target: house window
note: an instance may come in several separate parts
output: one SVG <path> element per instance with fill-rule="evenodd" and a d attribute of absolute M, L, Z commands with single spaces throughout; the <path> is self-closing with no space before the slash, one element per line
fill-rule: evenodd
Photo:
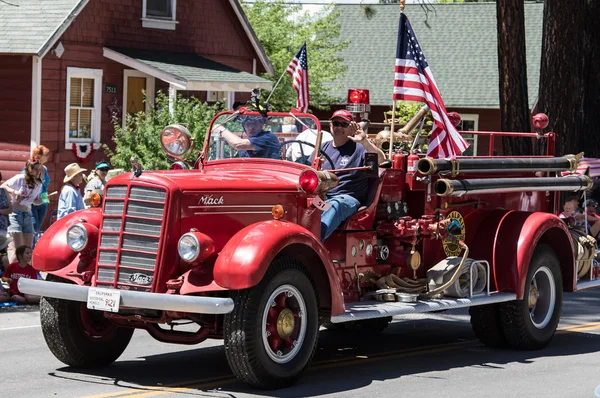
<path fill-rule="evenodd" d="M 460 114 L 461 118 L 461 123 L 457 126 L 457 130 L 462 131 L 478 131 L 478 124 L 479 114 Z M 473 156 L 477 154 L 478 135 L 463 133 L 462 136 L 470 145 L 465 152 L 462 153 L 463 156 Z"/>
<path fill-rule="evenodd" d="M 176 0 L 143 0 L 142 22 L 142 26 L 146 28 L 162 29 L 171 30 L 175 30 L 176 24 L 179 23 L 175 20 L 176 14 Z"/>
<path fill-rule="evenodd" d="M 65 143 L 69 146 L 73 143 L 79 143 L 100 142 L 102 69 L 67 68 L 67 84 L 66 131 Z"/>

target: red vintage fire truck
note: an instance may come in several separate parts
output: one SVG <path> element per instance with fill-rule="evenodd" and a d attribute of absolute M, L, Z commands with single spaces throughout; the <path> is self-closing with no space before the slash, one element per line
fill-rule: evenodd
<path fill-rule="evenodd" d="M 168 343 L 197 344 L 208 338 L 223 339 L 228 362 L 235 376 L 254 387 L 270 389 L 289 385 L 301 376 L 316 350 L 320 327 L 333 328 L 350 333 L 375 333 L 384 329 L 394 316 L 469 307 L 474 333 L 487 345 L 539 350 L 551 341 L 559 321 L 563 293 L 600 286 L 598 270 L 594 265 L 595 241 L 584 232 L 577 232 L 558 217 L 560 191 L 583 192 L 593 185 L 588 175 L 576 175 L 578 156 L 554 157 L 554 134 L 473 132 L 489 149 L 484 156 L 465 156 L 450 160 L 428 158 L 422 153 L 406 151 L 391 139 L 391 156 L 381 165 L 369 158 L 360 170 L 370 176 L 369 201 L 339 227 L 324 243 L 320 240 L 321 199 L 337 182 L 337 172 L 321 170 L 321 127 L 313 114 L 258 112 L 243 108 L 216 115 L 194 163 L 183 161 L 195 144 L 184 126 L 170 125 L 161 132 L 162 147 L 174 161 L 171 171 L 150 171 L 133 161 L 133 171 L 108 180 L 101 207 L 78 211 L 55 222 L 38 241 L 33 254 L 33 267 L 48 274 L 45 280 L 19 279 L 20 291 L 42 296 L 40 307 L 42 330 L 50 351 L 61 361 L 70 366 L 89 367 L 111 364 L 125 351 L 135 329 L 145 329 L 155 339 Z M 216 124 L 242 136 L 246 118 L 264 117 L 265 127 L 281 141 L 276 158 L 245 157 L 224 141 Z M 493 157 L 495 138 L 502 136 L 529 137 L 547 143 L 544 155 L 525 157 Z M 192 321 L 198 326 L 195 330 L 181 328 Z M 305 132 L 313 133 L 315 139 L 299 138 Z M 410 121 L 408 132 L 421 116 Z"/>

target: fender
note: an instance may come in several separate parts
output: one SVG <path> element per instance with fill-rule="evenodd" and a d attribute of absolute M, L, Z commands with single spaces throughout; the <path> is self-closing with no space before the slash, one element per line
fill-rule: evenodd
<path fill-rule="evenodd" d="M 493 275 L 497 290 L 502 291 L 511 291 L 516 293 L 519 300 L 523 299 L 525 284 L 529 266 L 533 253 L 538 243 L 546 243 L 552 246 L 559 258 L 563 275 L 563 288 L 573 291 L 574 285 L 574 252 L 568 228 L 560 218 L 550 213 L 513 211 L 505 214 L 498 227 L 493 249 Z"/>
<path fill-rule="evenodd" d="M 33 267 L 37 270 L 47 272 L 73 281 L 79 284 L 84 284 L 80 277 L 67 276 L 68 273 L 80 273 L 94 267 L 95 262 L 79 262 L 79 254 L 70 249 L 66 241 L 66 232 L 69 227 L 83 220 L 92 225 L 99 228 L 102 221 L 102 214 L 100 208 L 90 208 L 72 213 L 58 220 L 47 229 L 37 243 L 33 252 L 32 263 Z M 91 242 L 92 245 L 97 245 L 97 242 Z"/>
<path fill-rule="evenodd" d="M 339 291 L 340 283 L 332 263 L 324 246 L 312 233 L 303 227 L 293 223 L 275 220 L 270 220 L 249 225 L 234 235 L 223 248 L 215 263 L 213 272 L 215 281 L 218 285 L 231 290 L 238 290 L 247 288 L 257 285 L 262 279 L 269 265 L 280 251 L 289 245 L 300 244 L 315 252 L 323 263 L 328 277 L 332 304 L 332 315 L 343 313 L 343 298 Z"/>

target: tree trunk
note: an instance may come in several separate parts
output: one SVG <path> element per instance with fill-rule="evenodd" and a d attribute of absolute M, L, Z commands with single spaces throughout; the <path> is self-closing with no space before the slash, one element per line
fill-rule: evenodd
<path fill-rule="evenodd" d="M 557 155 L 584 151 L 587 157 L 600 157 L 600 73 L 598 67 L 600 63 L 600 37 L 597 24 L 600 19 L 600 2 L 596 0 L 565 1 L 561 0 L 545 0 L 540 82 L 540 96 L 538 105 L 539 111 L 547 114 L 550 122 L 547 131 L 554 131 L 557 135 Z"/>
<path fill-rule="evenodd" d="M 524 11 L 524 0 L 497 0 L 498 59 L 501 131 L 508 131 L 527 132 L 531 131 L 530 124 L 530 113 L 528 101 L 527 80 Z M 511 138 L 503 137 L 503 149 L 504 155 L 532 155 L 532 139 L 520 138 Z"/>

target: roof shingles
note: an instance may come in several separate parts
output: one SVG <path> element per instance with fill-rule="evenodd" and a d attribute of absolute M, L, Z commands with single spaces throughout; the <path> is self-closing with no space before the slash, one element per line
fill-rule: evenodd
<path fill-rule="evenodd" d="M 409 18 L 435 78 L 447 107 L 490 108 L 499 108 L 496 17 L 496 3 L 465 3 L 461 4 L 435 4 L 435 10 L 427 15 L 419 5 L 407 5 L 405 11 Z M 336 5 L 342 12 L 339 18 L 341 25 L 341 37 L 350 39 L 351 43 L 340 54 L 348 68 L 345 76 L 333 82 L 332 87 L 340 86 L 344 88 L 359 87 L 370 89 L 371 105 L 391 105 L 399 10 L 397 5 L 371 5 L 377 10 L 372 19 L 367 19 L 357 5 Z M 542 38 L 542 22 L 543 4 L 525 4 L 526 43 L 529 102 L 532 107 L 537 100 Z M 333 93 L 344 98 L 345 92 L 341 91 Z"/>

